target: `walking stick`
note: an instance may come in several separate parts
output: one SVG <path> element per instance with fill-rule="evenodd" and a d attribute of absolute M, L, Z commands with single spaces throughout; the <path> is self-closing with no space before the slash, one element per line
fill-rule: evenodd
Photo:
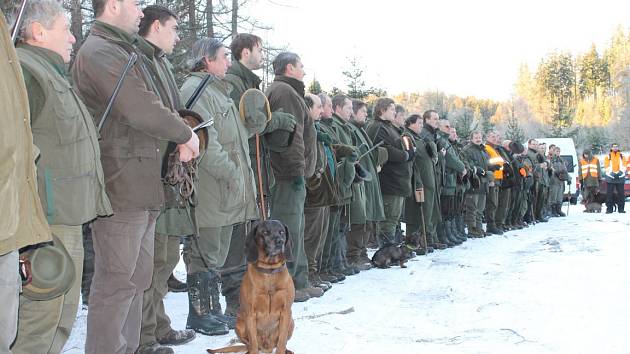
<path fill-rule="evenodd" d="M 426 232 L 426 228 L 424 215 L 422 207 L 422 204 L 420 208 L 420 212 L 422 223 L 422 235 L 424 243 L 425 252 L 428 254 L 428 246 Z"/>

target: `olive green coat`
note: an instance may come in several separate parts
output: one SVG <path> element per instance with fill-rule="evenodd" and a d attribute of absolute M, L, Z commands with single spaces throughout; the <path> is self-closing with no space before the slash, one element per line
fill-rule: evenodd
<path fill-rule="evenodd" d="M 472 143 L 468 143 L 464 148 L 462 152 L 466 157 L 472 166 L 478 171 L 484 170 L 485 174 L 484 176 L 477 176 L 480 182 L 479 184 L 479 188 L 471 188 L 468 193 L 475 194 L 487 194 L 488 190 L 489 177 L 493 173 L 487 170 L 489 161 L 489 157 L 487 153 L 483 144 L 476 145 Z M 471 173 L 475 173 L 475 171 L 471 171 Z"/>
<path fill-rule="evenodd" d="M 442 194 L 444 195 L 451 196 L 455 195 L 457 183 L 457 174 L 461 175 L 465 169 L 465 165 L 460 159 L 455 149 L 449 140 L 449 134 L 439 131 L 438 132 L 439 140 L 438 145 L 446 150 L 446 154 L 444 156 L 444 176 Z"/>
<path fill-rule="evenodd" d="M 34 144 L 41 150 L 41 155 L 37 162 L 38 189 L 43 209 L 46 214 L 49 224 L 58 224 L 79 226 L 100 216 L 112 215 L 112 209 L 106 193 L 97 132 L 91 114 L 77 95 L 68 80 L 64 63 L 60 55 L 47 49 L 21 44 L 18 51 L 25 78 L 28 95 L 38 102 L 31 116 L 31 121 Z"/>
<path fill-rule="evenodd" d="M 214 124 L 208 128 L 208 147 L 199 161 L 197 190 L 198 204 L 195 209 L 196 221 L 199 228 L 211 227 L 215 228 L 258 219 L 254 180 L 249 153 L 248 138 L 256 132 L 247 131 L 240 118 L 239 113 L 229 95 L 231 87 L 228 83 L 222 80 L 214 79 L 207 87 L 196 104 L 192 109 L 200 114 L 205 121 L 213 118 Z M 187 101 L 207 73 L 192 73 L 181 87 L 182 97 Z"/>
<path fill-rule="evenodd" d="M 0 11 L 0 78 L 0 126 L 0 157 L 0 199 L 5 207 L 0 215 L 0 256 L 26 246 L 51 240 L 50 231 L 40 204 L 36 183 L 36 171 L 34 160 L 37 154 L 32 138 L 27 95 L 20 66 L 3 13 Z"/>

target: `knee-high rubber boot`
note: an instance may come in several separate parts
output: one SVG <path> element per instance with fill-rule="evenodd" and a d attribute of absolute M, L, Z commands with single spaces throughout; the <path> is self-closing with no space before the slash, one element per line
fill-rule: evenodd
<path fill-rule="evenodd" d="M 236 324 L 236 317 L 231 316 L 223 314 L 222 308 L 220 302 L 220 293 L 219 288 L 220 276 L 214 272 L 210 272 L 212 277 L 208 283 L 208 291 L 210 295 L 209 302 L 209 308 L 212 315 L 218 320 L 223 323 L 227 325 L 229 329 L 234 329 Z"/>
<path fill-rule="evenodd" d="M 437 236 L 440 243 L 445 244 L 449 247 L 451 247 L 455 245 L 454 243 L 449 240 L 446 234 L 445 220 L 437 224 Z"/>
<path fill-rule="evenodd" d="M 189 306 L 189 310 L 186 327 L 188 329 L 192 329 L 196 332 L 207 335 L 220 335 L 227 334 L 229 330 L 226 324 L 218 320 L 210 311 L 211 294 L 209 292 L 209 282 L 213 275 L 208 272 L 197 273 L 187 275 Z"/>

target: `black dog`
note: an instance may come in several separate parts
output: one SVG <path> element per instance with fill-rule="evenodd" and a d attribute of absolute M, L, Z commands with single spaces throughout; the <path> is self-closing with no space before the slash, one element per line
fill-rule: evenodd
<path fill-rule="evenodd" d="M 391 245 L 385 246 L 376 251 L 372 258 L 372 264 L 376 267 L 384 269 L 389 268 L 393 263 L 397 262 L 401 268 L 406 268 L 405 262 L 411 258 L 411 254 L 412 250 L 404 244 L 398 245 Z"/>

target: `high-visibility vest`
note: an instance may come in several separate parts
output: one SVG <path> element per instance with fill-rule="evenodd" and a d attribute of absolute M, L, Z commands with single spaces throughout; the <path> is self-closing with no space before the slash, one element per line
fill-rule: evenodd
<path fill-rule="evenodd" d="M 502 180 L 503 178 L 503 165 L 505 162 L 503 158 L 501 156 L 490 144 L 486 144 L 485 147 L 486 151 L 489 155 L 489 163 L 492 165 L 496 165 L 500 166 L 500 170 L 494 171 L 494 176 L 495 180 Z"/>
<path fill-rule="evenodd" d="M 626 163 L 623 156 L 620 152 L 615 152 L 611 151 L 605 158 L 605 168 L 606 174 L 610 175 L 611 173 L 620 172 L 626 172 Z"/>
<path fill-rule="evenodd" d="M 590 176 L 595 177 L 599 177 L 598 174 L 598 169 L 599 161 L 596 157 L 592 157 L 594 158 L 589 162 L 588 162 L 584 159 L 580 159 L 581 173 L 581 179 L 584 179 L 590 175 Z"/>

